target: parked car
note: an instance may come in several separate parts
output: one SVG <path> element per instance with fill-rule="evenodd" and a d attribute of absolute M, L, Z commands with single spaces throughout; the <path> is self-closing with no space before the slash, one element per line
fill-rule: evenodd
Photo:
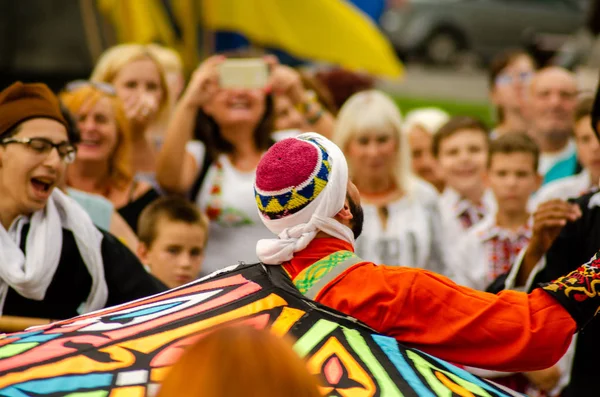
<path fill-rule="evenodd" d="M 486 62 L 500 52 L 510 48 L 523 47 L 542 47 L 540 51 L 557 50 L 568 37 L 584 25 L 586 15 L 586 0 L 410 0 L 399 6 L 388 9 L 381 18 L 381 27 L 401 55 L 414 56 L 423 56 L 429 61 L 439 64 L 447 64 L 455 62 L 461 53 L 472 52 Z"/>

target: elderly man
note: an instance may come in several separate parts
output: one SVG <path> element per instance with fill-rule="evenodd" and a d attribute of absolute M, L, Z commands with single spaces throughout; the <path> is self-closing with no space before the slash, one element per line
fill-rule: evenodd
<path fill-rule="evenodd" d="M 497 295 L 480 292 L 459 286 L 442 276 L 419 269 L 381 266 L 360 259 L 354 253 L 354 242 L 362 227 L 362 213 L 358 191 L 348 178 L 347 163 L 341 150 L 330 141 L 315 133 L 308 133 L 276 143 L 263 157 L 257 169 L 255 188 L 257 205 L 264 224 L 279 237 L 257 242 L 257 254 L 263 263 L 282 266 L 298 289 L 306 296 L 357 318 L 381 333 L 391 336 L 402 342 L 452 362 L 489 369 L 509 371 L 526 371 L 550 367 L 563 355 L 577 329 L 581 329 L 597 312 L 600 301 L 593 288 L 589 288 L 600 275 L 599 261 L 593 262 L 528 294 L 512 291 L 504 291 Z"/>
<path fill-rule="evenodd" d="M 575 111 L 577 104 L 577 83 L 574 75 L 565 69 L 557 67 L 548 67 L 537 72 L 530 84 L 530 95 L 528 107 L 529 133 L 537 142 L 541 151 L 539 171 L 544 178 L 544 183 L 557 179 L 575 174 L 577 166 L 576 150 L 575 145 L 571 138 L 573 132 L 575 120 Z"/>

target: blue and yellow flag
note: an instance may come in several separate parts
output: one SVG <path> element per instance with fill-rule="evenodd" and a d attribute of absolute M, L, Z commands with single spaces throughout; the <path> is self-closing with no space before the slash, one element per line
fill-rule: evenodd
<path fill-rule="evenodd" d="M 328 62 L 353 70 L 360 70 L 376 75 L 395 78 L 402 75 L 402 66 L 389 42 L 370 19 L 352 4 L 343 0 L 124 0 L 97 0 L 98 8 L 113 24 L 119 41 L 144 43 L 157 42 L 170 46 L 180 51 L 188 68 L 196 66 L 198 51 L 197 24 L 212 30 L 223 30 L 239 32 L 248 37 L 253 44 L 268 47 L 280 48 L 297 57 Z"/>
<path fill-rule="evenodd" d="M 266 46 L 284 49 L 291 54 L 299 57 L 330 62 L 354 70 L 361 70 L 377 75 L 389 77 L 399 77 L 402 73 L 402 66 L 389 42 L 370 19 L 351 4 L 343 0 L 203 0 L 202 17 L 208 29 L 236 31 L 246 35 L 252 42 Z"/>

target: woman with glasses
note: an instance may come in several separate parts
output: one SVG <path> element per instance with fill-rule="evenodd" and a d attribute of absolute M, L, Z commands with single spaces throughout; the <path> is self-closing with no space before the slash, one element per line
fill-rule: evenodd
<path fill-rule="evenodd" d="M 81 135 L 81 142 L 77 143 L 78 151 L 77 159 L 67 169 L 66 180 L 67 186 L 86 192 L 101 195 L 110 200 L 132 230 L 136 231 L 139 215 L 146 206 L 159 197 L 159 193 L 148 183 L 136 180 L 133 174 L 132 159 L 132 142 L 130 125 L 123 107 L 122 102 L 108 84 L 78 81 L 68 84 L 60 96 L 63 103 L 74 117 Z"/>
<path fill-rule="evenodd" d="M 497 120 L 497 125 L 491 134 L 492 138 L 508 133 L 523 133 L 527 131 L 527 123 L 525 111 L 527 89 L 537 67 L 533 58 L 527 53 L 523 51 L 511 51 L 505 53 L 494 59 L 490 66 L 489 73 L 490 94 L 491 100 L 496 110 Z"/>
<path fill-rule="evenodd" d="M 45 85 L 16 83 L 0 93 L 0 314 L 55 319 L 69 318 L 79 314 L 126 302 L 162 291 L 164 287 L 146 272 L 135 256 L 112 236 L 97 229 L 83 209 L 57 188 L 63 177 L 68 163 L 72 163 L 77 155 L 75 145 L 79 138 L 69 129 L 60 109 L 57 99 Z"/>

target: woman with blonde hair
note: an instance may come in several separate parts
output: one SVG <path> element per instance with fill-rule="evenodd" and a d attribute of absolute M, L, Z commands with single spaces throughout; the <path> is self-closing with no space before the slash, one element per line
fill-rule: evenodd
<path fill-rule="evenodd" d="M 131 128 L 132 164 L 134 174 L 141 173 L 142 178 L 152 181 L 151 175 L 155 172 L 157 151 L 157 145 L 153 142 L 148 132 L 149 128 L 167 108 L 169 103 L 169 92 L 164 70 L 154 53 L 148 46 L 139 44 L 123 44 L 111 48 L 104 52 L 91 75 L 91 81 L 106 83 L 113 85 L 119 98 L 123 101 L 124 111 Z"/>
<path fill-rule="evenodd" d="M 100 195 L 110 200 L 121 215 L 133 230 L 137 230 L 137 220 L 142 209 L 160 195 L 149 184 L 134 180 L 131 162 L 131 130 L 121 101 L 112 87 L 107 84 L 82 81 L 69 83 L 59 98 L 75 118 L 82 137 L 81 142 L 77 145 L 78 153 L 76 160 L 68 167 L 66 175 L 66 184 L 70 187 L 86 192 Z"/>
<path fill-rule="evenodd" d="M 189 348 L 172 368 L 163 382 L 157 397 L 176 397 L 181 396 L 200 397 L 227 397 L 234 396 L 257 397 L 318 397 L 322 396 L 318 389 L 317 378 L 310 374 L 305 364 L 293 350 L 290 342 L 276 337 L 265 330 L 259 330 L 245 326 L 223 328 L 211 333 Z"/>
<path fill-rule="evenodd" d="M 334 142 L 346 153 L 351 179 L 359 190 L 364 211 L 364 232 L 357 242 L 357 253 L 366 260 L 393 265 L 424 268 L 444 274 L 447 270 L 442 251 L 442 237 L 438 208 L 438 195 L 434 188 L 414 175 L 410 166 L 410 150 L 406 135 L 402 133 L 402 119 L 396 104 L 384 93 L 374 90 L 359 92 L 349 98 L 339 112 L 334 133 Z"/>

